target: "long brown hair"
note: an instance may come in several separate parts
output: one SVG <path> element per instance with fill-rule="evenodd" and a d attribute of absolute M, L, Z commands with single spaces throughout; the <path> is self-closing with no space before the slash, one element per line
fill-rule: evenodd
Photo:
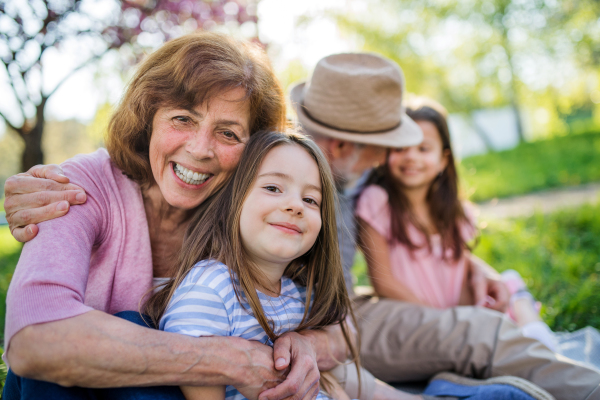
<path fill-rule="evenodd" d="M 442 151 L 446 153 L 448 158 L 448 163 L 445 169 L 435 179 L 430 186 L 426 199 L 433 222 L 441 237 L 443 258 L 448 248 L 452 250 L 454 260 L 459 260 L 465 249 L 470 249 L 461 233 L 460 227 L 465 223 L 470 224 L 458 195 L 458 177 L 451 145 L 449 130 L 446 118 L 447 112 L 440 104 L 430 99 L 419 97 L 408 102 L 406 110 L 407 115 L 416 121 L 428 121 L 436 127 L 442 142 Z M 411 241 L 407 229 L 407 222 L 411 223 L 426 236 L 428 245 L 431 251 L 431 244 L 428 231 L 416 219 L 411 211 L 411 204 L 392 176 L 387 163 L 375 170 L 370 177 L 368 182 L 379 185 L 385 189 L 388 195 L 391 215 L 391 234 L 393 239 L 405 245 L 411 250 L 415 250 L 419 247 Z"/>
<path fill-rule="evenodd" d="M 245 92 L 244 100 L 250 103 L 250 134 L 262 130 L 284 130 L 286 123 L 285 101 L 282 89 L 275 75 L 265 52 L 255 44 L 237 40 L 223 34 L 203 32 L 186 35 L 168 42 L 146 58 L 139 66 L 109 124 L 106 145 L 112 161 L 130 178 L 141 184 L 153 183 L 153 179 L 149 161 L 149 146 L 154 116 L 158 109 L 164 107 L 192 108 L 210 100 L 214 96 L 230 89 L 241 87 Z"/>
<path fill-rule="evenodd" d="M 244 202 L 257 176 L 262 161 L 273 148 L 284 145 L 299 146 L 315 159 L 319 171 L 322 190 L 321 212 L 322 226 L 314 245 L 307 253 L 291 262 L 283 274 L 306 288 L 306 304 L 303 318 L 296 330 L 317 329 L 334 324 L 340 324 L 351 355 L 358 367 L 358 353 L 351 339 L 345 321 L 348 316 L 355 322 L 344 280 L 336 226 L 336 193 L 330 168 L 326 159 L 316 144 L 304 135 L 289 131 L 284 133 L 273 132 L 257 133 L 247 143 L 236 171 L 224 188 L 205 201 L 199 208 L 189 225 L 173 278 L 158 292 L 148 299 L 145 311 L 157 325 L 176 289 L 198 261 L 209 259 L 217 260 L 228 266 L 232 279 L 237 299 L 243 305 L 248 302 L 252 313 L 271 340 L 277 339 L 270 322 L 266 316 L 256 292 L 256 288 L 265 288 L 263 275 L 257 266 L 249 262 L 240 235 L 240 216 Z M 314 294 L 314 299 L 310 308 L 310 300 Z"/>

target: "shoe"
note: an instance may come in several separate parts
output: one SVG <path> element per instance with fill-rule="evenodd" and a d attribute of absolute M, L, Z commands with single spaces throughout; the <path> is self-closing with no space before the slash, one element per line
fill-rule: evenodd
<path fill-rule="evenodd" d="M 424 400 L 434 399 L 503 400 L 556 400 L 553 396 L 536 385 L 528 381 L 521 378 L 510 376 L 503 376 L 480 380 L 460 376 L 453 373 L 443 372 L 433 377 L 423 394 Z"/>

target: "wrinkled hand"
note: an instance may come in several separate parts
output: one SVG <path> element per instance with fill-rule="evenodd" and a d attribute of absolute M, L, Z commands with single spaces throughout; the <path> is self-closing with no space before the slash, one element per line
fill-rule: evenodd
<path fill-rule="evenodd" d="M 234 385 L 239 392 L 247 398 L 253 400 L 259 398 L 259 394 L 268 389 L 273 388 L 284 381 L 287 371 L 278 371 L 275 367 L 273 355 L 273 350 L 270 346 L 254 341 L 241 340 L 238 344 L 245 355 L 246 360 L 236 370 L 242 374 L 234 377 L 234 381 L 240 382 Z"/>
<path fill-rule="evenodd" d="M 310 339 L 296 332 L 288 332 L 275 341 L 273 355 L 275 362 L 275 368 L 280 371 L 286 371 L 289 367 L 289 372 L 285 381 L 274 388 L 262 392 L 259 397 L 260 400 L 280 400 L 284 399 L 297 400 L 306 400 L 315 399 L 319 391 L 319 383 L 320 375 L 317 363 L 317 356 Z"/>
<path fill-rule="evenodd" d="M 70 205 L 83 204 L 86 200 L 86 195 L 84 190 L 78 186 L 69 183 L 69 179 L 63 175 L 62 170 L 58 165 L 38 165 L 33 167 L 27 172 L 18 174 L 7 179 L 5 183 L 5 201 L 4 205 L 6 216 L 12 234 L 19 242 L 26 242 L 34 238 L 38 232 L 37 223 L 62 216 L 68 212 Z"/>
<path fill-rule="evenodd" d="M 475 305 L 482 306 L 501 312 L 505 312 L 508 307 L 510 298 L 510 293 L 505 285 L 498 276 L 487 274 L 475 265 L 471 270 L 470 282 L 475 300 Z"/>

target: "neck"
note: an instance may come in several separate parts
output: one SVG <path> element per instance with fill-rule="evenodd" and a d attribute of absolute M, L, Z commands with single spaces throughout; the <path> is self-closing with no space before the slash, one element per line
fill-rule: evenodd
<path fill-rule="evenodd" d="M 267 287 L 257 288 L 262 292 L 272 297 L 277 297 L 280 295 L 281 287 L 281 279 L 286 268 L 289 263 L 280 263 L 267 261 L 263 260 L 259 260 L 259 262 L 255 262 L 256 266 L 259 268 L 266 280 L 264 283 Z"/>
<path fill-rule="evenodd" d="M 174 207 L 167 203 L 164 198 L 157 185 L 154 185 L 146 189 L 142 190 L 142 194 L 144 201 L 144 206 L 148 219 L 160 219 L 160 225 L 165 227 L 170 226 L 179 226 L 187 222 L 190 216 L 190 211 Z"/>
<path fill-rule="evenodd" d="M 426 227 L 430 228 L 429 226 L 431 222 L 429 206 L 427 202 L 427 194 L 429 189 L 428 185 L 423 187 L 411 188 L 401 187 L 402 192 L 403 192 L 410 204 L 412 210 L 415 215 L 417 220 Z"/>

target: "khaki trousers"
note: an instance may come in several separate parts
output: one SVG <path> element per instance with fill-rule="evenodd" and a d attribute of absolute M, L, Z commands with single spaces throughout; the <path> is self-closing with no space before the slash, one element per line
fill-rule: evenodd
<path fill-rule="evenodd" d="M 354 308 L 361 337 L 361 359 L 363 366 L 377 378 L 389 382 L 403 382 L 425 380 L 442 371 L 454 372 L 465 376 L 483 379 L 496 376 L 511 375 L 526 379 L 548 391 L 559 400 L 600 400 L 600 371 L 586 367 L 554 353 L 536 340 L 524 337 L 513 323 L 501 313 L 479 307 L 457 307 L 444 310 L 428 308 L 413 304 L 374 297 L 354 297 Z"/>

